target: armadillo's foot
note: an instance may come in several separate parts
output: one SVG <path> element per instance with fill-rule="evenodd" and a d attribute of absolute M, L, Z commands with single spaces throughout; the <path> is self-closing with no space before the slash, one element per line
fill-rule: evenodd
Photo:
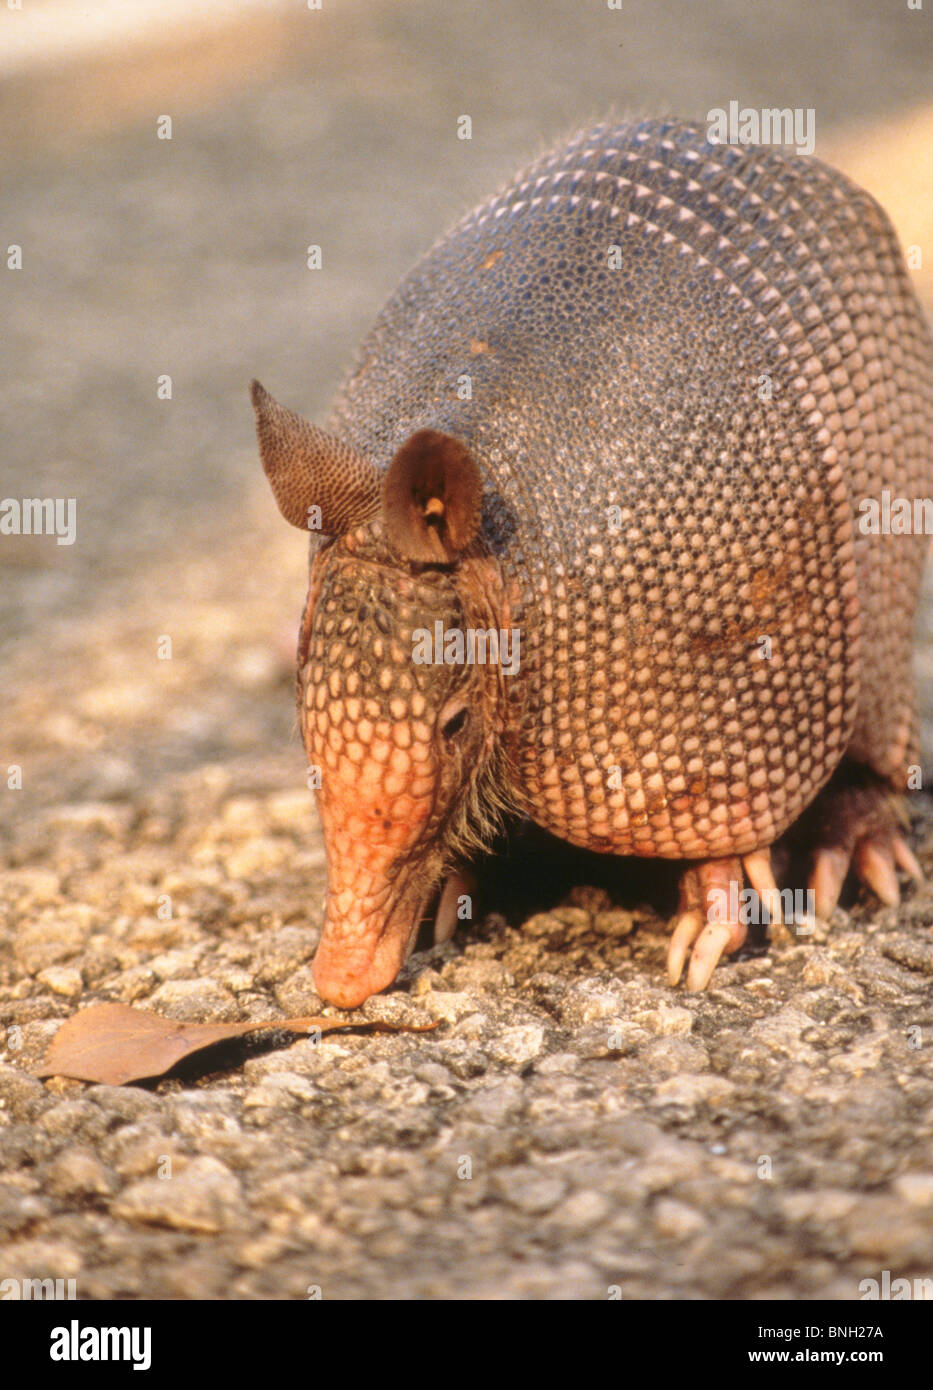
<path fill-rule="evenodd" d="M 844 768 L 833 778 L 794 830 L 804 835 L 812 853 L 812 867 L 808 882 L 816 916 L 824 920 L 831 917 L 851 866 L 859 880 L 871 889 L 885 906 L 897 906 L 901 897 L 896 871 L 898 867 L 918 882 L 923 880 L 921 867 L 901 834 L 903 814 L 900 799 L 875 776 L 861 769 Z"/>
<path fill-rule="evenodd" d="M 705 989 L 722 954 L 733 954 L 743 945 L 747 935 L 748 923 L 740 920 L 739 903 L 746 877 L 775 915 L 779 899 L 771 867 L 769 850 L 764 849 L 740 858 L 736 856 L 702 862 L 686 870 L 680 882 L 680 899 L 668 953 L 668 977 L 672 987 L 680 981 L 688 951 L 692 948 L 687 976 L 687 988 L 693 992 Z"/>

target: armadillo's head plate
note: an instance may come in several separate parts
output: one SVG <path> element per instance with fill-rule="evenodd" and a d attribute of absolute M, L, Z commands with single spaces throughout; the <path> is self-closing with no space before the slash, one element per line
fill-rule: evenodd
<path fill-rule="evenodd" d="M 322 550 L 316 559 L 303 631 L 299 676 L 300 719 L 310 768 L 315 770 L 328 865 L 328 895 L 324 931 L 313 969 L 318 989 L 330 1001 L 349 1008 L 391 983 L 403 963 L 443 875 L 483 841 L 490 815 L 482 791 L 496 764 L 499 690 L 504 674 L 470 636 L 477 614 L 484 615 L 482 633 L 488 640 L 489 595 L 481 589 L 489 564 L 476 558 L 464 568 L 402 566 L 387 546 L 379 518 Z"/>

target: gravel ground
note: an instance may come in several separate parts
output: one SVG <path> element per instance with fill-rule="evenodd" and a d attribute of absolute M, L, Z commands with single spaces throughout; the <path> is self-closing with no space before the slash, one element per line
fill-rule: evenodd
<path fill-rule="evenodd" d="M 232 1045 L 154 1087 L 117 1088 L 32 1079 L 60 1019 L 82 999 L 120 999 L 187 1021 L 288 1017 L 320 1012 L 310 973 L 322 875 L 321 851 L 309 841 L 307 792 L 282 790 L 282 768 L 271 760 L 232 767 L 216 763 L 122 802 L 79 802 L 45 811 L 18 828 L 0 884 L 10 923 L 0 940 L 7 1049 L 0 1067 L 0 1219 L 5 1277 L 77 1277 L 80 1297 L 303 1297 L 316 1285 L 325 1297 L 605 1297 L 613 1285 L 626 1297 L 856 1298 L 861 1278 L 928 1276 L 933 1258 L 933 1081 L 929 1069 L 933 903 L 925 893 L 895 912 L 841 911 L 827 933 L 721 968 L 708 995 L 687 996 L 661 984 L 667 928 L 649 907 L 620 908 L 601 887 L 573 888 L 561 906 L 511 926 L 494 914 L 460 939 L 414 957 L 393 992 L 367 1002 L 362 1016 L 407 1022 L 444 1021 L 434 1035 L 330 1037 Z M 919 841 L 933 852 L 933 817 L 925 817 Z M 172 918 L 159 918 L 160 895 L 171 897 Z"/>
<path fill-rule="evenodd" d="M 498 866 L 480 925 L 411 960 L 395 989 L 365 1005 L 360 1017 L 442 1024 L 434 1033 L 253 1039 L 192 1060 L 172 1079 L 122 1089 L 34 1077 L 55 1028 L 82 1004 L 117 999 L 185 1020 L 246 1020 L 320 1012 L 309 969 L 321 919 L 324 862 L 294 726 L 292 652 L 306 569 L 301 537 L 283 527 L 259 476 L 244 383 L 255 373 L 293 406 L 320 418 L 356 339 L 407 264 L 448 222 L 553 134 L 608 108 L 701 112 L 730 100 L 812 106 L 842 144 L 861 123 L 911 136 L 910 107 L 929 98 L 929 23 L 854 1 L 839 14 L 791 4 L 767 15 L 726 1 L 639 8 L 637 23 L 559 3 L 499 7 L 347 4 L 270 44 L 262 73 L 194 92 L 169 58 L 146 110 L 121 93 L 107 124 L 108 83 L 96 77 L 93 125 L 65 119 L 41 84 L 24 111 L 12 83 L 0 88 L 4 190 L 0 242 L 24 244 L 24 271 L 3 279 L 2 496 L 78 496 L 78 543 L 67 548 L 43 536 L 0 546 L 3 715 L 0 767 L 21 766 L 24 786 L 0 797 L 0 1278 L 76 1278 L 79 1297 L 232 1298 L 518 1298 L 809 1298 L 857 1299 L 863 1278 L 933 1278 L 933 893 L 912 889 L 899 911 L 850 900 L 827 931 L 728 963 L 700 998 L 663 985 L 670 877 L 563 866 L 531 914 L 503 890 L 537 880 L 529 858 Z M 916 852 L 933 871 L 933 808 L 924 794 L 912 802 Z M 918 651 L 925 710 L 933 698 L 933 619 L 926 605 Z M 309 284 L 302 249 L 322 242 L 327 274 Z M 179 111 L 173 142 L 154 141 L 155 114 Z M 452 138 L 459 112 L 474 112 L 472 148 Z M 173 401 L 155 400 L 158 373 L 173 374 Z"/>

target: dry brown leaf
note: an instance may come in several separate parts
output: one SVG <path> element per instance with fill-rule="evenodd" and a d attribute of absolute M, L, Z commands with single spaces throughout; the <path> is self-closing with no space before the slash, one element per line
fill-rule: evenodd
<path fill-rule="evenodd" d="M 273 1030 L 306 1033 L 362 1028 L 382 1032 L 425 1032 L 438 1027 L 437 1021 L 426 1025 L 393 1024 L 374 1020 L 351 1021 L 327 1016 L 228 1024 L 182 1022 L 119 1003 L 106 1003 L 89 1007 L 65 1021 L 51 1041 L 40 1077 L 58 1076 L 116 1086 L 161 1076 L 184 1058 L 217 1043 L 263 1030 Z"/>

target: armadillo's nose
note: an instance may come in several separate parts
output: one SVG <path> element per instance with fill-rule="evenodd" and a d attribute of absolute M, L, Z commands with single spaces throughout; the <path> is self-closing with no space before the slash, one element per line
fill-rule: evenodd
<path fill-rule="evenodd" d="M 391 985 L 403 965 L 423 911 L 440 874 L 441 860 L 431 843 L 417 850 L 434 803 L 435 773 L 424 756 L 414 771 L 408 766 L 411 750 L 392 749 L 387 738 L 380 739 L 373 730 L 369 751 L 374 761 L 358 763 L 341 756 L 327 774 L 319 799 L 327 860 L 328 885 L 323 933 L 312 967 L 317 990 L 323 998 L 343 1008 L 352 1008 Z M 374 762 L 375 752 L 387 753 L 385 764 Z M 330 743 L 324 745 L 322 761 L 331 753 Z M 400 760 L 404 769 L 395 770 Z"/>
<path fill-rule="evenodd" d="M 397 913 L 391 921 L 362 918 L 359 922 L 337 921 L 328 915 L 320 944 L 313 960 L 312 969 L 316 990 L 324 1000 L 345 1009 L 356 1008 L 371 996 L 389 987 L 396 978 L 407 956 L 409 943 L 417 927 L 420 913 L 409 911 Z"/>
<path fill-rule="evenodd" d="M 340 972 L 335 973 L 323 968 L 316 962 L 311 966 L 317 992 L 324 1001 L 346 1010 L 350 1010 L 357 1007 L 378 990 L 371 987 L 368 980 L 348 979 Z"/>
<path fill-rule="evenodd" d="M 319 948 L 312 964 L 312 971 L 316 990 L 323 1000 L 340 1008 L 349 1010 L 357 1007 L 372 995 L 379 993 L 394 981 L 404 960 L 404 951 L 397 965 L 388 963 L 385 969 L 377 969 L 372 965 L 356 969 L 339 955 Z"/>

